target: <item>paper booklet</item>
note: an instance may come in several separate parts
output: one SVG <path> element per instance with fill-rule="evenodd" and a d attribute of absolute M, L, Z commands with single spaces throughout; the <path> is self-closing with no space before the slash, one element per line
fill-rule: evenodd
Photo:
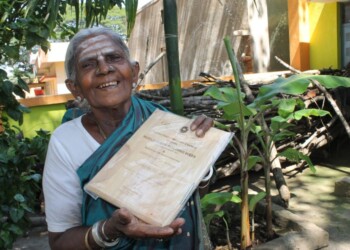
<path fill-rule="evenodd" d="M 160 110 L 156 110 L 143 124 L 118 152 L 114 155 L 89 183 L 85 185 L 85 190 L 95 198 L 99 197 L 118 207 L 125 207 L 135 216 L 147 223 L 158 226 L 164 226 L 170 224 L 177 216 L 189 198 L 197 188 L 201 180 L 205 176 L 232 138 L 233 133 L 223 131 L 216 128 L 210 128 L 202 139 L 198 137 L 190 129 L 190 125 L 193 120 Z"/>

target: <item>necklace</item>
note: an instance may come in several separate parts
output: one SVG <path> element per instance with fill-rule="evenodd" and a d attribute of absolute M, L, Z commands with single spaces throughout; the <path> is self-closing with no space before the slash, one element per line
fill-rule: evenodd
<path fill-rule="evenodd" d="M 105 133 L 102 129 L 98 123 L 97 124 L 99 131 L 100 134 L 103 138 L 105 141 L 107 138 L 107 137 Z"/>
<path fill-rule="evenodd" d="M 98 122 L 97 122 L 96 118 L 95 120 L 96 124 L 99 130 L 99 133 L 103 138 L 105 141 L 107 138 L 107 137 L 105 133 Z"/>
<path fill-rule="evenodd" d="M 103 130 L 99 123 L 92 113 L 91 111 L 89 112 L 88 113 L 88 117 L 87 115 L 88 119 L 89 119 L 95 122 L 98 128 L 99 132 L 99 133 L 104 140 L 108 139 L 107 138 L 107 137 L 106 133 Z"/>

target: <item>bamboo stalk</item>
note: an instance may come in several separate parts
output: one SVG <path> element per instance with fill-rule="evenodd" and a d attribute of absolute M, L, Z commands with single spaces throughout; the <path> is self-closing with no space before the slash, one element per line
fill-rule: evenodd
<path fill-rule="evenodd" d="M 164 29 L 167 55 L 169 78 L 169 84 L 171 96 L 170 97 L 171 103 L 171 107 L 173 112 L 179 115 L 183 115 L 184 110 L 181 92 L 180 66 L 179 62 L 178 39 L 177 9 L 176 0 L 163 0 L 163 5 L 164 11 L 163 15 L 164 25 Z"/>

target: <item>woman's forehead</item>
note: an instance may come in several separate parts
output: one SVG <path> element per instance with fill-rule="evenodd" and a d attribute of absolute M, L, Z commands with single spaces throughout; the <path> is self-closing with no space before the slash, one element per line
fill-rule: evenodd
<path fill-rule="evenodd" d="M 112 39 L 111 37 L 101 34 L 103 35 L 92 36 L 94 37 L 89 37 L 80 43 L 77 47 L 77 56 L 80 57 L 83 55 L 89 56 L 88 55 L 99 53 L 97 52 L 101 51 L 106 51 L 106 50 L 110 51 L 118 49 L 121 49 Z"/>

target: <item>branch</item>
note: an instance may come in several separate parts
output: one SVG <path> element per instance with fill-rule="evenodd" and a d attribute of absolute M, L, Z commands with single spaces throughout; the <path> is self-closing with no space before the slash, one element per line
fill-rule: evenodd
<path fill-rule="evenodd" d="M 334 110 L 339 117 L 350 139 L 350 127 L 343 115 L 340 109 L 331 95 L 326 89 L 326 88 L 322 86 L 319 82 L 315 80 L 311 80 L 311 81 L 317 88 L 323 92 L 328 100 L 332 106 Z"/>
<path fill-rule="evenodd" d="M 277 56 L 275 56 L 275 59 L 281 64 L 288 69 L 297 74 L 300 74 L 301 72 L 301 71 L 296 69 L 290 65 L 285 62 Z"/>
<path fill-rule="evenodd" d="M 154 61 L 149 64 L 148 65 L 143 72 L 139 75 L 139 79 L 137 84 L 134 88 L 136 89 L 141 83 L 146 75 L 155 64 L 166 54 L 164 51 L 162 52 L 158 55 Z"/>

